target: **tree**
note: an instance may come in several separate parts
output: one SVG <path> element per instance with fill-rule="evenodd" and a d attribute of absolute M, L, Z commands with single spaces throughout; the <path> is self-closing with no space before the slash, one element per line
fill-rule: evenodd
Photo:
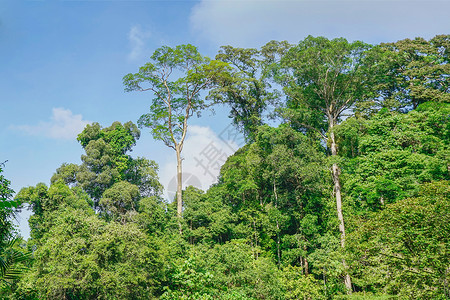
<path fill-rule="evenodd" d="M 313 130 L 318 133 L 325 139 L 333 157 L 332 172 L 341 240 L 341 247 L 345 248 L 345 229 L 342 208 L 340 174 L 340 169 L 336 160 L 338 147 L 334 130 L 344 113 L 353 107 L 356 102 L 365 98 L 367 91 L 363 60 L 364 54 L 371 46 L 359 41 L 351 43 L 342 38 L 330 40 L 323 37 L 313 37 L 309 36 L 297 45 L 291 48 L 281 60 L 274 72 L 276 81 L 282 85 L 285 93 L 288 97 L 286 115 L 291 123 L 296 127 Z M 347 288 L 351 292 L 351 283 L 350 278 L 347 274 L 345 281 Z"/>
<path fill-rule="evenodd" d="M 21 241 L 20 237 L 15 236 L 13 225 L 10 218 L 15 214 L 15 210 L 20 204 L 20 200 L 12 200 L 12 196 L 14 192 L 10 187 L 10 181 L 8 180 L 2 175 L 4 163 L 0 163 L 0 290 L 1 290 L 10 285 L 12 281 L 20 277 L 24 271 L 23 263 L 28 263 L 31 259 L 31 253 L 17 247 L 17 244 Z"/>
<path fill-rule="evenodd" d="M 257 173 L 258 186 L 264 191 L 257 196 L 265 203 L 269 204 L 264 208 L 268 218 L 267 233 L 273 240 L 272 251 L 277 258 L 279 266 L 282 261 L 286 264 L 300 265 L 305 275 L 310 272 L 307 257 L 310 252 L 315 240 L 322 232 L 327 219 L 324 209 L 325 188 L 328 180 L 325 157 L 321 150 L 318 142 L 311 141 L 302 133 L 297 132 L 288 126 L 282 125 L 277 128 L 271 128 L 267 126 L 260 127 L 255 143 L 250 146 L 250 153 L 253 161 L 259 162 L 254 168 Z"/>
<path fill-rule="evenodd" d="M 186 250 L 189 256 L 185 259 L 179 261 L 168 274 L 169 284 L 166 291 L 161 298 L 166 300 L 185 299 L 218 299 L 229 300 L 283 299 L 281 283 L 279 279 L 281 272 L 269 258 L 261 256 L 255 259 L 253 254 L 254 250 L 243 240 L 236 239 L 229 242 L 212 246 L 202 245 L 191 247 Z"/>
<path fill-rule="evenodd" d="M 102 214 L 108 213 L 107 218 L 101 218 L 92 210 L 89 196 L 77 186 L 70 188 L 62 180 L 58 180 L 48 188 L 43 184 L 21 190 L 18 196 L 23 202 L 29 202 L 35 215 L 30 216 L 31 238 L 28 242 L 28 246 L 33 248 L 35 258 L 33 267 L 18 284 L 17 291 L 20 295 L 35 295 L 35 299 L 134 299 L 142 297 L 151 299 L 158 288 L 157 282 L 161 279 L 162 267 L 159 261 L 158 247 L 130 216 L 137 216 L 133 206 L 138 206 L 139 189 L 135 185 L 122 181 L 105 191 L 99 205 L 106 207 Z"/>
<path fill-rule="evenodd" d="M 147 197 L 141 199 L 138 206 L 139 214 L 136 216 L 137 222 L 148 234 L 160 235 L 165 233 L 165 230 L 169 222 L 169 216 L 167 204 L 161 197 L 155 196 Z"/>
<path fill-rule="evenodd" d="M 18 244 L 23 241 L 21 237 L 16 236 L 9 239 L 1 242 L 0 251 L 0 292 L 4 292 L 4 291 L 9 289 L 13 283 L 15 281 L 21 277 L 25 273 L 27 269 L 27 265 L 31 262 L 32 258 L 32 253 L 26 250 L 23 246 Z"/>
<path fill-rule="evenodd" d="M 110 188 L 105 191 L 99 203 L 101 209 L 107 217 L 109 219 L 117 220 L 122 223 L 126 223 L 126 221 L 133 219 L 133 216 L 137 215 L 138 203 L 140 199 L 139 188 L 137 186 L 125 181 L 121 181 L 116 183 Z"/>
<path fill-rule="evenodd" d="M 114 122 L 110 127 L 102 128 L 97 122 L 91 125 L 87 125 L 83 132 L 78 135 L 77 139 L 86 152 L 81 158 L 83 162 L 76 177 L 82 188 L 88 192 L 95 201 L 96 206 L 104 191 L 120 180 L 125 180 L 128 169 L 132 159 L 127 153 L 133 147 L 140 136 L 140 132 L 134 123 L 128 122 L 123 125 L 119 122 Z"/>
<path fill-rule="evenodd" d="M 263 124 L 263 113 L 267 106 L 275 100 L 278 96 L 274 91 L 269 91 L 270 87 L 263 70 L 265 62 L 265 58 L 259 50 L 251 48 L 247 49 L 243 48 L 235 48 L 231 46 L 222 46 L 215 59 L 228 63 L 231 67 L 231 71 L 224 76 L 217 79 L 217 87 L 210 91 L 208 97 L 218 103 L 225 104 L 231 108 L 230 117 L 235 125 L 242 130 L 248 141 L 253 141 L 255 136 L 257 127 Z"/>
<path fill-rule="evenodd" d="M 193 244 L 201 243 L 208 244 L 212 244 L 223 243 L 230 240 L 232 236 L 232 229 L 234 225 L 230 207 L 223 202 L 224 194 L 226 192 L 222 187 L 218 186 L 210 188 L 206 194 L 202 191 L 189 185 L 183 193 L 184 211 L 183 219 L 187 228 L 185 235 L 189 242 Z"/>
<path fill-rule="evenodd" d="M 99 209 L 99 202 L 102 197 L 104 192 L 110 188 L 115 184 L 122 181 L 138 186 L 141 197 L 150 197 L 154 195 L 159 195 L 161 188 L 157 174 L 158 167 L 155 162 L 141 157 L 133 158 L 128 154 L 136 143 L 140 136 L 140 132 L 136 125 L 131 122 L 122 124 L 116 121 L 109 127 L 103 128 L 97 123 L 89 124 L 77 138 L 86 152 L 81 158 L 83 163 L 80 165 L 63 163 L 51 178 L 51 182 L 54 183 L 59 180 L 63 180 L 68 186 L 79 186 L 91 196 L 94 201 L 94 208 Z"/>
<path fill-rule="evenodd" d="M 70 207 L 76 209 L 80 209 L 88 211 L 92 214 L 94 214 L 92 207 L 92 199 L 79 187 L 69 187 L 61 180 L 59 180 L 47 187 L 44 183 L 39 183 L 34 187 L 32 186 L 21 189 L 15 198 L 19 199 L 22 203 L 28 203 L 33 213 L 29 218 L 30 236 L 32 240 L 38 244 L 44 235 L 55 225 L 53 222 L 56 212 L 63 207 Z"/>
<path fill-rule="evenodd" d="M 175 150 L 177 157 L 177 214 L 180 219 L 182 215 L 182 159 L 181 155 L 188 128 L 188 120 L 195 112 L 198 116 L 208 105 L 201 96 L 202 91 L 211 87 L 215 77 L 227 70 L 227 63 L 211 60 L 201 55 L 195 46 L 189 45 L 180 45 L 174 48 L 166 46 L 157 49 L 151 57 L 151 61 L 140 68 L 138 73 L 125 75 L 123 79 L 126 91 L 152 91 L 155 96 L 150 107 L 150 112 L 141 116 L 138 122 L 139 126 L 150 128 L 154 138 L 163 141 L 166 146 Z M 171 80 L 177 71 L 182 73 L 176 80 Z"/>
<path fill-rule="evenodd" d="M 450 61 L 449 53 L 450 45 L 450 35 L 437 35 L 428 41 L 422 38 L 408 39 L 401 40 L 394 43 L 383 43 L 372 48 L 367 54 L 366 63 L 371 66 L 368 71 L 371 77 L 371 83 L 373 87 L 373 94 L 370 100 L 358 103 L 357 108 L 358 113 L 365 115 L 370 115 L 382 108 L 404 112 L 416 108 L 422 103 L 430 101 L 439 102 L 450 102 Z"/>
<path fill-rule="evenodd" d="M 449 284 L 450 276 L 450 241 L 448 233 L 450 229 L 450 190 L 448 181 L 443 180 L 424 184 L 420 188 L 418 193 L 412 197 L 401 200 L 395 203 L 387 204 L 384 210 L 377 213 L 372 213 L 368 218 L 360 219 L 357 228 L 349 237 L 349 247 L 350 259 L 355 280 L 364 291 L 371 292 L 383 292 L 392 295 L 396 295 L 400 298 L 421 299 L 448 299 L 450 292 Z"/>
<path fill-rule="evenodd" d="M 5 240 L 10 232 L 12 228 L 11 223 L 9 219 L 14 212 L 14 208 L 18 206 L 19 202 L 12 200 L 12 195 L 14 194 L 14 190 L 11 189 L 10 185 L 10 181 L 4 177 L 3 173 L 3 169 L 4 163 L 0 163 L 0 223 L 0 240 Z"/>
<path fill-rule="evenodd" d="M 340 155 L 346 158 L 343 167 L 342 177 L 346 194 L 352 197 L 355 208 L 359 213 L 383 209 L 385 205 L 414 195 L 421 184 L 435 180 L 450 180 L 450 151 L 449 147 L 450 139 L 450 104 L 444 103 L 427 102 L 419 105 L 416 109 L 406 113 L 393 112 L 385 108 L 367 120 L 359 118 L 350 118 L 341 124 L 337 130 L 340 146 Z"/>
<path fill-rule="evenodd" d="M 326 159 L 323 149 L 317 141 L 313 141 L 304 134 L 284 125 L 274 129 L 266 125 L 259 127 L 253 143 L 243 147 L 230 157 L 222 168 L 219 184 L 208 191 L 207 196 L 213 190 L 221 190 L 222 204 L 231 208 L 233 223 L 231 227 L 232 238 L 246 238 L 257 256 L 260 248 L 275 259 L 280 268 L 287 265 L 299 266 L 304 274 L 308 274 L 311 270 L 308 257 L 317 245 L 317 238 L 323 234 L 330 218 L 327 206 L 326 188 L 331 178 L 326 167 Z M 210 195 L 207 202 L 214 201 Z M 200 207 L 207 207 L 207 204 Z"/>
<path fill-rule="evenodd" d="M 35 250 L 35 260 L 33 269 L 19 286 L 19 292 L 24 293 L 36 293 L 37 299 L 134 299 L 144 297 L 150 300 L 157 288 L 158 274 L 161 270 L 154 245 L 135 223 L 120 224 L 116 222 L 107 222 L 86 211 L 65 207 L 58 210 L 50 230 L 41 238 L 39 247 Z"/>

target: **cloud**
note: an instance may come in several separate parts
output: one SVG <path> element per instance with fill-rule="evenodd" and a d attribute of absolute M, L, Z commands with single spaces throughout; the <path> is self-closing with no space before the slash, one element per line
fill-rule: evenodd
<path fill-rule="evenodd" d="M 222 166 L 225 162 L 227 158 L 235 152 L 243 142 L 242 136 L 231 126 L 226 128 L 219 135 L 215 134 L 209 127 L 207 127 L 193 125 L 189 126 L 188 133 L 182 153 L 183 161 L 182 160 L 183 175 L 183 190 L 187 186 L 192 185 L 204 190 L 206 190 L 211 184 L 216 183 Z M 171 151 L 170 155 L 161 166 L 160 181 L 164 186 L 165 190 L 165 196 L 170 200 L 174 199 L 176 192 L 176 156 L 175 151 Z"/>
<path fill-rule="evenodd" d="M 128 38 L 131 49 L 130 53 L 128 54 L 128 58 L 131 60 L 135 60 L 141 58 L 145 51 L 145 45 L 146 41 L 151 35 L 149 31 L 146 31 L 142 30 L 140 26 L 132 26 L 128 34 Z"/>
<path fill-rule="evenodd" d="M 450 11 L 450 1 L 407 1 L 403 0 L 385 1 L 380 0 L 350 1 L 331 0 L 327 1 L 285 0 L 261 0 L 257 1 L 247 0 L 238 1 L 218 0 L 202 0 L 191 10 L 190 21 L 191 29 L 204 39 L 217 45 L 224 45 L 229 44 L 242 47 L 257 47 L 273 39 L 278 40 L 286 40 L 296 43 L 309 35 L 318 36 L 325 36 L 329 38 L 344 37 L 350 40 L 361 40 L 372 43 L 386 42 L 419 36 L 430 38 L 437 34 L 442 34 L 445 29 L 450 27 L 450 19 L 446 12 Z"/>
<path fill-rule="evenodd" d="M 67 140 L 76 138 L 78 134 L 82 131 L 87 124 L 92 123 L 83 119 L 81 114 L 74 115 L 70 110 L 62 108 L 52 108 L 52 115 L 49 122 L 40 122 L 36 125 L 12 125 L 11 127 L 12 129 L 21 131 L 31 135 L 38 136 L 43 136 L 55 139 L 63 139 Z"/>

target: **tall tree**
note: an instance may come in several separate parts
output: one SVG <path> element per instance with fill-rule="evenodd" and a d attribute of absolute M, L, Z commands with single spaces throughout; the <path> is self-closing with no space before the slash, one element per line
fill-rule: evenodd
<path fill-rule="evenodd" d="M 283 85 L 284 91 L 288 97 L 287 106 L 288 117 L 295 126 L 316 130 L 326 141 L 333 158 L 337 157 L 338 146 L 336 140 L 334 129 L 345 112 L 352 108 L 357 101 L 363 99 L 367 90 L 363 59 L 365 51 L 371 47 L 367 44 L 358 41 L 350 43 L 343 38 L 329 40 L 323 37 L 315 37 L 309 36 L 297 45 L 291 48 L 281 60 L 275 72 L 275 80 Z M 345 230 L 341 196 L 340 170 L 335 158 L 332 165 L 332 174 L 334 182 L 334 192 L 336 200 L 337 215 L 339 220 L 340 240 L 343 249 L 345 245 Z M 346 288 L 351 292 L 351 281 L 348 273 L 345 277 Z"/>
<path fill-rule="evenodd" d="M 180 45 L 173 48 L 166 46 L 157 49 L 151 57 L 151 61 L 140 68 L 138 73 L 125 75 L 123 79 L 126 91 L 152 91 L 154 95 L 149 113 L 143 114 L 138 121 L 139 126 L 150 128 L 154 138 L 163 141 L 166 146 L 175 150 L 177 158 L 177 214 L 180 219 L 182 215 L 182 159 L 181 155 L 188 128 L 188 120 L 194 113 L 200 114 L 201 110 L 207 107 L 207 103 L 201 96 L 202 91 L 212 86 L 215 77 L 227 69 L 227 64 L 207 58 L 199 53 L 196 47 L 189 45 Z M 173 75 L 180 75 L 176 79 L 172 80 Z"/>
<path fill-rule="evenodd" d="M 97 122 L 91 125 L 87 125 L 83 132 L 79 134 L 77 139 L 85 150 L 86 154 L 81 157 L 83 163 L 77 176 L 77 180 L 81 183 L 81 185 L 91 196 L 95 200 L 97 205 L 104 191 L 120 180 L 125 180 L 127 170 L 132 159 L 127 153 L 134 146 L 140 135 L 140 132 L 135 124 L 128 122 L 123 125 L 119 122 L 114 122 L 110 127 L 102 128 Z"/>
<path fill-rule="evenodd" d="M 64 163 L 51 178 L 51 182 L 54 183 L 60 179 L 70 186 L 79 186 L 84 190 L 93 198 L 95 208 L 99 209 L 99 202 L 102 197 L 104 192 L 118 182 L 125 181 L 139 187 L 139 191 L 141 196 L 145 197 L 160 194 L 161 186 L 158 181 L 157 172 L 158 167 L 155 162 L 142 158 L 133 158 L 128 154 L 139 138 L 140 132 L 136 125 L 131 122 L 123 124 L 116 121 L 111 126 L 103 128 L 97 123 L 87 125 L 83 132 L 79 134 L 78 140 L 86 152 L 81 158 L 83 163 L 80 165 Z"/>
<path fill-rule="evenodd" d="M 438 35 L 427 41 L 423 38 L 407 39 L 401 40 L 394 43 L 383 43 L 372 48 L 366 57 L 367 63 L 371 65 L 369 73 L 372 74 L 372 83 L 374 87 L 374 93 L 369 101 L 358 103 L 358 111 L 366 115 L 374 113 L 384 107 L 394 110 L 403 111 L 414 109 L 420 104 L 428 101 L 441 102 L 450 102 L 450 59 L 449 55 L 450 47 L 450 35 Z"/>
<path fill-rule="evenodd" d="M 230 46 L 222 46 L 215 59 L 228 63 L 232 68 L 230 73 L 223 77 L 217 79 L 216 88 L 210 91 L 208 97 L 219 103 L 229 106 L 231 110 L 229 115 L 235 125 L 242 130 L 248 141 L 253 141 L 256 133 L 256 128 L 263 124 L 263 115 L 264 111 L 273 100 L 277 98 L 277 94 L 270 90 L 270 86 L 264 75 L 263 69 L 266 59 L 259 50 L 251 48 L 237 48 Z"/>

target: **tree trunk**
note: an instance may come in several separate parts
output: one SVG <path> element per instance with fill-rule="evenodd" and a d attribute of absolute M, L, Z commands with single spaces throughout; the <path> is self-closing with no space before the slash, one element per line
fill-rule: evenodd
<path fill-rule="evenodd" d="M 253 217 L 253 226 L 254 232 L 255 244 L 255 248 L 258 247 L 258 237 L 257 232 L 255 219 Z M 259 252 L 255 251 L 256 257 L 254 258 L 258 259 L 258 253 Z"/>
<path fill-rule="evenodd" d="M 177 159 L 177 213 L 179 229 L 180 234 L 182 234 L 181 220 L 182 214 L 182 164 L 181 153 L 181 149 L 179 145 L 177 145 L 175 151 L 176 149 Z"/>
<path fill-rule="evenodd" d="M 307 276 L 309 273 L 309 264 L 307 259 L 306 254 L 307 247 L 305 245 L 304 248 L 305 253 L 304 262 L 304 274 Z"/>
<path fill-rule="evenodd" d="M 276 221 L 277 235 L 277 248 L 278 264 L 279 268 L 281 265 L 281 260 L 280 243 L 280 229 L 278 220 L 278 216 Z M 278 198 L 275 181 L 274 179 L 273 191 L 274 189 L 275 203 L 275 208 L 277 208 Z"/>
<path fill-rule="evenodd" d="M 341 234 L 340 241 L 341 246 L 344 250 L 345 246 L 345 231 L 344 220 L 342 210 L 341 190 L 340 177 L 339 179 L 340 173 L 340 169 L 337 164 L 338 163 L 333 163 L 332 170 L 332 174 L 334 185 L 334 189 L 336 200 L 337 213 L 339 222 L 339 229 Z M 337 146 L 333 129 L 335 123 L 331 119 L 329 129 L 330 133 L 331 147 L 331 155 L 336 158 L 337 155 Z M 346 270 L 345 279 L 345 285 L 349 293 L 351 293 L 352 289 L 350 276 Z M 343 263 L 344 269 L 347 270 L 347 266 L 344 258 L 342 262 Z"/>

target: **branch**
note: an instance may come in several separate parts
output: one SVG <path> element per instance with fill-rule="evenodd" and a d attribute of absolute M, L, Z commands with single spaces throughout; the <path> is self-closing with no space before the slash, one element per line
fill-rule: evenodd
<path fill-rule="evenodd" d="M 435 274 L 435 272 L 428 270 L 425 269 L 425 268 L 422 270 L 417 269 L 417 268 L 406 266 L 404 266 L 406 270 L 407 271 L 412 272 L 418 274 L 422 274 L 419 272 L 424 272 L 430 274 Z M 384 256 L 393 258 L 398 259 L 404 261 L 406 261 L 406 259 L 398 255 L 385 254 L 385 253 L 380 252 L 380 254 Z"/>
<path fill-rule="evenodd" d="M 324 140 L 327 140 L 328 139 L 326 135 L 325 135 L 318 129 L 312 126 L 302 123 L 300 123 L 300 125 L 305 127 L 306 128 L 316 131 Z"/>
<path fill-rule="evenodd" d="M 150 89 L 157 95 L 157 97 L 161 100 L 168 106 L 171 105 L 166 100 L 165 98 L 161 96 L 160 92 L 156 90 L 153 88 Z"/>

